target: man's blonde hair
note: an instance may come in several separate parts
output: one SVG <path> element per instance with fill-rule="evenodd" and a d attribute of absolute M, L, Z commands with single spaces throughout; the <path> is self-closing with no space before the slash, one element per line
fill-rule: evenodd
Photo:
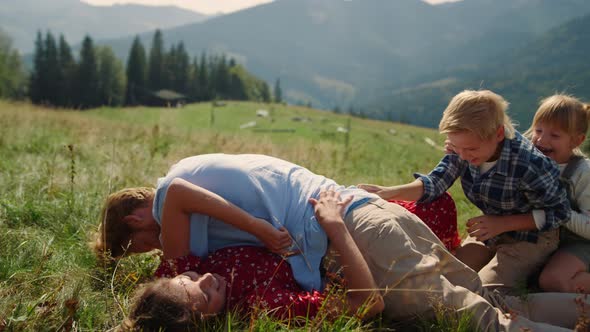
<path fill-rule="evenodd" d="M 515 131 L 514 127 L 510 119 L 506 113 L 509 103 L 501 96 L 489 90 L 465 90 L 454 96 L 445 110 L 439 125 L 439 131 L 443 134 L 468 131 L 477 135 L 483 140 L 487 140 L 495 136 L 499 127 L 504 125 L 504 135 L 508 138 L 513 138 Z"/>
<path fill-rule="evenodd" d="M 137 208 L 147 207 L 154 198 L 155 192 L 154 188 L 142 187 L 136 188 L 127 188 L 109 195 L 105 203 L 101 213 L 99 228 L 91 245 L 98 256 L 103 257 L 108 253 L 113 258 L 118 258 L 124 255 L 127 246 L 131 238 L 132 231 L 125 221 L 124 218 L 132 213 Z"/>

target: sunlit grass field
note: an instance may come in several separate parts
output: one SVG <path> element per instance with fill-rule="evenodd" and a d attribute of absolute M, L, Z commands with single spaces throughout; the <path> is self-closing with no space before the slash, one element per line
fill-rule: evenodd
<path fill-rule="evenodd" d="M 188 105 L 182 108 L 102 108 L 83 112 L 47 109 L 24 103 L 18 104 L 0 101 L 0 255 L 0 331 L 99 331 L 115 329 L 127 313 L 130 297 L 137 284 L 149 279 L 158 263 L 158 257 L 148 254 L 124 259 L 113 269 L 98 264 L 87 243 L 97 227 L 99 212 L 106 194 L 127 186 L 154 186 L 157 177 L 162 176 L 175 161 L 187 156 L 206 153 L 262 153 L 289 160 L 346 185 L 361 183 L 398 184 L 413 180 L 412 172 L 427 172 L 441 159 L 443 138 L 434 130 L 393 123 L 368 120 L 300 107 L 271 104 L 227 102 L 215 105 L 211 103 Z M 270 331 L 295 328 L 265 319 L 235 319 L 223 317 L 207 328 L 220 331 L 243 330 Z M 341 319 L 335 323 L 311 322 L 302 330 L 365 330 L 386 328 L 381 321 L 368 325 L 351 320 Z M 457 204 L 460 230 L 464 229 L 464 220 L 479 213 L 465 198 L 457 184 L 450 190 Z M 256 110 L 268 110 L 270 117 L 256 117 Z M 239 129 L 243 125 L 256 121 L 255 127 Z M 441 325 L 431 330 L 455 330 Z"/>

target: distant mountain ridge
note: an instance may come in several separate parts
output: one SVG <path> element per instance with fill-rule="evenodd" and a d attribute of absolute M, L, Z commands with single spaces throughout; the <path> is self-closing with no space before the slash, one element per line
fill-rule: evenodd
<path fill-rule="evenodd" d="M 280 76 L 284 94 L 289 102 L 312 102 L 314 106 L 327 108 L 365 105 L 381 98 L 384 92 L 422 84 L 424 76 L 446 69 L 476 67 L 504 53 L 510 52 L 540 36 L 551 28 L 590 11 L 590 0 L 466 0 L 435 7 L 419 0 L 373 0 L 353 1 L 331 0 L 277 0 L 273 2 L 199 23 L 164 30 L 164 38 L 167 43 L 184 42 L 189 53 L 195 55 L 203 51 L 227 54 L 234 57 L 254 73 L 271 83 Z M 131 41 L 126 38 L 105 42 L 114 47 L 119 56 L 125 57 Z M 142 37 L 145 46 L 150 47 L 151 33 Z"/>
<path fill-rule="evenodd" d="M 492 90 L 504 96 L 510 103 L 509 114 L 519 124 L 521 130 L 527 130 L 540 99 L 555 93 L 571 94 L 586 102 L 590 102 L 590 21 L 590 14 L 573 20 L 551 30 L 539 38 L 518 49 L 490 60 L 486 63 L 468 68 L 451 70 L 437 73 L 427 78 L 420 84 L 400 90 L 392 90 L 386 95 L 371 101 L 369 108 L 372 112 L 369 116 L 385 119 L 400 120 L 424 126 L 433 127 L 437 125 L 440 115 L 451 97 L 458 92 L 466 88 L 475 89 L 483 88 Z"/>
<path fill-rule="evenodd" d="M 244 65 L 248 70 L 272 84 L 280 76 L 284 99 L 293 103 L 312 103 L 313 107 L 362 110 L 364 115 L 431 127 L 435 126 L 446 103 L 452 95 L 465 88 L 491 88 L 506 95 L 512 104 L 511 111 L 523 125 L 530 118 L 524 111 L 533 109 L 538 98 L 551 92 L 564 90 L 585 97 L 584 83 L 580 78 L 586 69 L 583 61 L 589 52 L 576 51 L 569 34 L 578 33 L 566 22 L 590 14 L 590 0 L 466 0 L 434 6 L 418 0 L 276 0 L 270 3 L 199 22 L 163 30 L 166 47 L 183 41 L 189 54 L 195 56 L 202 52 L 226 54 Z M 129 51 L 133 33 L 127 31 L 129 37 L 99 40 L 100 36 L 92 35 L 96 42 L 112 46 L 119 57 L 126 58 Z M 77 0 L 54 0 L 57 4 L 41 2 L 38 6 L 42 9 L 52 8 L 56 17 Z M 154 29 L 140 35 L 144 46 L 149 49 Z M 0 6 L 0 12 L 14 6 L 38 1 L 23 0 Z M 544 41 L 572 51 L 565 56 Z M 1 28 L 9 21 L 0 16 Z M 543 58 L 546 66 L 534 65 Z M 560 29 L 568 29 L 566 33 L 559 33 Z M 102 22 L 105 27 L 113 25 Z"/>
<path fill-rule="evenodd" d="M 77 0 L 4 0 L 0 6 L 0 26 L 13 40 L 13 45 L 23 53 L 32 51 L 37 30 L 45 31 L 50 30 L 56 35 L 63 34 L 70 43 L 79 43 L 86 33 L 97 39 L 116 38 L 154 30 L 159 27 L 163 29 L 206 20 L 207 16 L 202 14 L 172 6 L 117 5 L 111 6 L 93 6 Z"/>

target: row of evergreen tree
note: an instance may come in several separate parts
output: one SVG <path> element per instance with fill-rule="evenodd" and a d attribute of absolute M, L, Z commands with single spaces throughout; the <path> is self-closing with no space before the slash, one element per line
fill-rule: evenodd
<path fill-rule="evenodd" d="M 159 105 L 167 102 L 161 92 L 167 89 L 175 93 L 166 93 L 187 102 L 205 101 L 219 99 L 271 101 L 270 89 L 266 83 L 249 73 L 233 59 L 229 59 L 224 55 L 209 56 L 204 53 L 191 59 L 182 42 L 171 46 L 167 52 L 164 48 L 164 40 L 160 30 L 156 30 L 148 55 L 139 37 L 135 38 L 129 52 L 126 69 L 116 57 L 111 48 L 103 46 L 97 47 L 89 35 L 84 38 L 78 60 L 73 57 L 71 49 L 62 34 L 57 42 L 51 32 L 47 32 L 44 37 L 39 31 L 35 43 L 33 68 L 29 81 L 29 93 L 32 103 L 84 109 L 104 105 L 110 106 L 129 105 Z M 274 101 L 281 102 L 280 80 L 277 80 L 274 91 Z"/>
<path fill-rule="evenodd" d="M 95 107 L 101 105 L 121 105 L 123 101 L 123 95 L 125 90 L 123 70 L 122 64 L 115 56 L 111 49 L 106 47 L 95 47 L 91 38 L 87 35 L 82 44 L 79 61 L 74 60 L 70 46 L 62 35 L 57 42 L 51 33 L 47 32 L 45 39 L 39 31 L 35 43 L 35 48 L 33 68 L 29 81 L 29 95 L 32 103 L 50 105 L 62 107 L 77 107 L 82 108 Z"/>
<path fill-rule="evenodd" d="M 0 27 L 0 98 L 19 99 L 24 99 L 26 92 L 26 76 L 20 56 L 17 50 L 13 48 L 11 39 Z"/>

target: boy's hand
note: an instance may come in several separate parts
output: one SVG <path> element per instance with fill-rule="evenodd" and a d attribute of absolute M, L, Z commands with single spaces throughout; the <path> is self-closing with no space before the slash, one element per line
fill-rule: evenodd
<path fill-rule="evenodd" d="M 349 196 L 346 200 L 342 201 L 339 194 L 331 189 L 321 191 L 319 195 L 319 199 L 310 198 L 309 201 L 314 208 L 315 215 L 317 220 L 327 233 L 329 237 L 333 227 L 336 227 L 344 222 L 342 216 L 344 213 L 344 209 L 353 198 L 353 196 Z"/>
<path fill-rule="evenodd" d="M 377 185 L 369 184 L 358 184 L 357 187 L 371 193 L 377 193 L 386 189 L 386 187 Z"/>
<path fill-rule="evenodd" d="M 394 185 L 394 187 L 389 187 L 370 184 L 358 184 L 357 187 L 371 193 L 375 193 L 376 194 L 383 199 L 387 200 L 395 198 L 395 196 L 397 192 Z"/>
<path fill-rule="evenodd" d="M 499 219 L 495 216 L 485 215 L 475 217 L 468 220 L 466 224 L 468 233 L 479 241 L 485 241 L 503 233 L 506 232 L 505 227 L 506 223 Z"/>
<path fill-rule="evenodd" d="M 288 251 L 292 243 L 292 239 L 289 233 L 286 228 L 282 227 L 277 229 L 271 224 L 266 221 L 262 221 L 258 234 L 256 234 L 257 237 L 271 252 L 282 255 Z"/>
<path fill-rule="evenodd" d="M 455 154 L 455 152 L 453 148 L 453 146 L 448 138 L 446 138 L 444 144 L 444 149 L 446 154 Z"/>

